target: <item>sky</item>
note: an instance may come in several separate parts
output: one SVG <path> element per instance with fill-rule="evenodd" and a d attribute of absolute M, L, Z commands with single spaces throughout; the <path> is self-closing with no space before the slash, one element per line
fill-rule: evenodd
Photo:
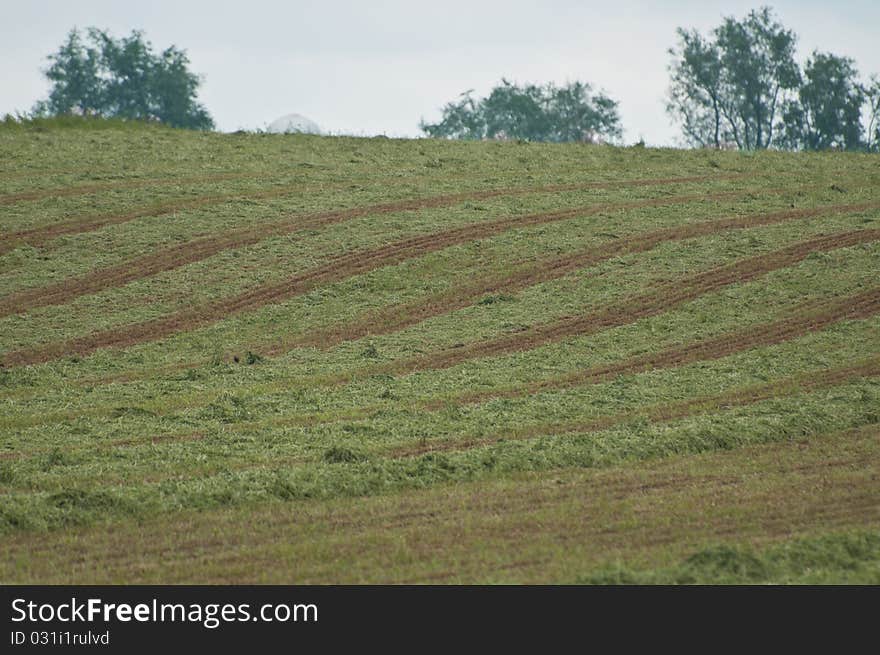
<path fill-rule="evenodd" d="M 415 0 L 384 1 L 156 0 L 135 3 L 124 0 L 0 0 L 0 115 L 29 110 L 50 88 L 42 73 L 47 55 L 57 50 L 71 28 L 95 26 L 120 36 L 140 28 L 158 51 L 172 44 L 187 51 L 193 71 L 203 76 L 200 97 L 222 131 L 261 129 L 280 115 L 297 112 L 317 122 L 325 132 L 360 135 L 419 136 L 419 120 L 438 121 L 443 105 L 470 89 L 483 96 L 504 77 L 517 83 L 586 81 L 618 101 L 627 144 L 643 139 L 650 145 L 675 145 L 680 133 L 664 111 L 669 59 L 667 49 L 675 44 L 677 26 L 709 31 L 726 16 L 743 16 L 762 2 L 670 0 L 666 2 L 541 0 L 446 0 L 432 3 Z M 798 34 L 798 58 L 802 62 L 814 48 L 854 58 L 863 76 L 880 72 L 880 0 L 802 1 L 769 2 L 784 25 Z"/>

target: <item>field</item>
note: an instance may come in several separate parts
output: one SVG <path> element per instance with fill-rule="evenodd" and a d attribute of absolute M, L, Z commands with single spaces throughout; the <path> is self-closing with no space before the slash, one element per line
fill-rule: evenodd
<path fill-rule="evenodd" d="M 880 583 L 880 160 L 876 155 L 747 153 L 600 146 L 199 133 L 113 122 L 5 123 L 0 132 L 0 583 L 347 583 L 374 582 L 487 583 Z"/>

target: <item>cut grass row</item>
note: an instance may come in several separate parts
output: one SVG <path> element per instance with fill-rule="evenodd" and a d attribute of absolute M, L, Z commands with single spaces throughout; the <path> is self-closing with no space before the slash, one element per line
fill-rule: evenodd
<path fill-rule="evenodd" d="M 270 435 L 270 431 L 334 426 L 325 439 L 346 441 L 364 431 L 399 435 L 410 424 L 423 423 L 425 433 L 451 434 L 472 429 L 457 420 L 473 413 L 469 408 L 476 402 L 486 405 L 470 419 L 478 425 L 497 422 L 498 402 L 511 409 L 511 401 L 563 397 L 571 392 L 590 398 L 594 385 L 665 371 L 674 378 L 681 372 L 738 369 L 765 381 L 773 371 L 796 373 L 799 368 L 786 368 L 785 364 L 817 365 L 815 358 L 801 356 L 798 350 L 834 352 L 836 357 L 817 360 L 827 366 L 839 365 L 868 353 L 878 335 L 876 318 L 853 321 L 852 312 L 866 310 L 843 300 L 837 302 L 838 315 L 826 310 L 803 316 L 797 310 L 769 324 L 759 324 L 705 340 L 694 348 L 677 346 L 628 357 L 619 354 L 594 356 L 581 365 L 570 361 L 567 370 L 548 376 L 532 375 L 528 382 L 513 385 L 510 378 L 501 378 L 490 387 L 483 382 L 481 392 L 465 391 L 470 385 L 457 383 L 463 391 L 449 393 L 450 382 L 436 384 L 436 395 L 428 395 L 426 381 L 400 380 L 408 384 L 393 384 L 381 379 L 367 380 L 359 387 L 302 392 L 281 384 L 249 384 L 187 393 L 173 392 L 157 395 L 148 388 L 126 397 L 117 391 L 102 402 L 91 393 L 61 412 L 16 413 L 11 402 L 0 427 L 8 434 L 6 457 L 46 454 L 62 439 L 69 451 L 104 447 L 121 442 L 132 445 L 174 441 L 176 432 L 187 441 L 196 425 L 215 434 Z M 531 421 L 533 416 L 558 414 L 562 409 L 542 400 L 532 410 L 516 412 L 518 421 Z M 617 353 L 626 352 L 626 344 L 609 334 Z M 38 409 L 33 403 L 26 403 L 21 409 Z M 47 408 L 59 403 L 58 399 L 48 399 Z M 515 366 L 528 369 L 528 362 Z"/>
<path fill-rule="evenodd" d="M 145 521 L 126 521 L 39 535 L 21 534 L 7 537 L 6 555 L 0 559 L 0 582 L 60 583 L 145 583 L 498 582 L 877 582 L 879 573 L 880 487 L 873 472 L 880 464 L 880 429 L 872 426 L 691 457 L 680 456 L 599 470 L 569 469 L 513 474 L 499 479 L 355 499 L 312 502 L 272 502 L 262 507 L 177 512 Z"/>
<path fill-rule="evenodd" d="M 777 269 L 791 266 L 801 261 L 811 254 L 880 240 L 880 230 L 865 229 L 828 235 L 806 240 L 776 251 L 748 258 L 661 285 L 648 293 L 628 298 L 616 305 L 574 317 L 536 326 L 515 335 L 482 342 L 390 365 L 387 369 L 397 374 L 433 368 L 446 368 L 468 360 L 530 349 L 574 336 L 583 336 L 636 321 L 662 312 L 728 285 L 743 283 Z"/>
<path fill-rule="evenodd" d="M 285 280 L 329 268 L 332 262 L 382 250 L 389 245 L 388 234 L 399 228 L 402 238 L 390 242 L 398 243 L 432 233 L 439 221 L 462 225 L 473 224 L 475 212 L 466 210 L 452 219 L 444 215 L 411 215 L 397 221 L 402 228 L 379 221 L 358 222 L 356 240 L 344 231 L 333 230 L 310 237 L 301 243 L 273 240 L 256 248 L 229 251 L 205 261 L 169 272 L 79 298 L 62 306 L 48 307 L 0 319 L 7 349 L 25 346 L 37 336 L 46 342 L 53 335 L 83 333 L 157 317 L 222 300 L 261 286 L 284 284 Z M 527 229 L 521 228 L 505 231 L 493 237 L 470 241 L 410 258 L 394 266 L 379 266 L 364 274 L 320 286 L 300 297 L 294 306 L 309 310 L 291 321 L 307 330 L 344 311 L 353 318 L 367 310 L 394 302 L 395 298 L 421 298 L 435 290 L 449 292 L 472 281 L 474 276 L 504 277 L 518 265 L 546 257 L 546 249 L 572 255 L 599 242 L 613 244 L 616 238 L 602 227 L 624 237 L 638 231 L 637 224 L 675 225 L 700 215 L 700 202 L 676 210 L 672 204 L 661 211 L 646 209 L 604 213 L 591 218 L 563 221 Z M 734 203 L 729 213 L 737 215 L 754 206 L 755 202 Z M 812 225 L 820 219 L 803 219 Z"/>
<path fill-rule="evenodd" d="M 285 345 L 284 349 L 301 345 L 329 348 L 343 341 L 359 339 L 371 335 L 394 332 L 432 317 L 466 307 L 493 294 L 515 293 L 525 288 L 556 279 L 615 257 L 648 251 L 663 242 L 690 239 L 736 229 L 745 229 L 812 217 L 880 208 L 880 203 L 865 203 L 856 205 L 836 205 L 732 217 L 699 222 L 618 238 L 609 243 L 584 249 L 564 256 L 543 259 L 518 268 L 515 272 L 504 276 L 488 276 L 476 282 L 460 286 L 441 294 L 434 294 L 415 302 L 391 306 L 360 317 L 355 321 L 328 329 L 306 333 Z M 275 347 L 268 354 L 278 354 L 283 348 Z"/>
<path fill-rule="evenodd" d="M 224 250 L 244 247 L 274 236 L 293 234 L 351 220 L 365 216 L 409 211 L 448 206 L 465 201 L 532 193 L 548 193 L 599 187 L 599 183 L 579 185 L 572 188 L 549 187 L 534 189 L 512 189 L 490 190 L 389 203 L 295 217 L 282 221 L 205 237 L 163 249 L 113 267 L 98 270 L 73 280 L 64 280 L 55 285 L 25 290 L 0 302 L 0 317 L 15 313 L 22 313 L 36 307 L 65 303 L 80 295 L 89 294 L 206 259 Z M 606 206 L 575 209 L 560 213 L 507 218 L 462 228 L 457 240 L 478 238 L 508 229 L 515 225 L 534 225 L 607 210 Z M 628 183 L 636 186 L 665 185 L 674 183 L 703 182 L 709 181 L 706 177 L 656 180 L 635 180 Z M 695 200 L 698 196 L 657 201 L 671 203 Z M 443 234 L 427 236 L 443 242 Z M 620 208 L 639 207 L 638 202 Z M 350 257 L 364 257 L 364 253 L 355 253 Z M 453 232 L 446 239 L 454 239 Z M 627 183 L 614 183 L 624 187 Z"/>
<path fill-rule="evenodd" d="M 176 332 L 192 330 L 241 312 L 284 301 L 305 293 L 317 285 L 351 277 L 371 269 L 388 265 L 466 240 L 471 240 L 508 227 L 506 219 L 498 222 L 450 231 L 444 240 L 441 235 L 409 239 L 369 253 L 358 253 L 277 284 L 270 284 L 211 304 L 157 319 L 99 332 L 58 344 L 50 344 L 35 349 L 14 351 L 4 356 L 5 365 L 20 365 L 40 363 L 69 354 L 88 354 L 100 348 L 127 346 L 164 337 Z M 863 229 L 819 237 L 778 251 L 703 273 L 690 280 L 680 280 L 629 302 L 640 305 L 637 317 L 649 315 L 735 281 L 743 281 L 782 266 L 790 266 L 812 253 L 874 241 L 880 234 L 880 230 Z M 588 324 L 600 328 L 615 324 L 615 320 L 634 320 L 624 308 L 612 308 L 603 312 L 532 329 L 530 333 L 420 359 L 398 365 L 397 370 L 417 370 L 421 367 L 445 367 L 464 360 L 528 346 L 583 332 Z M 533 218 L 537 223 L 560 219 L 543 215 Z M 863 205 L 852 211 L 864 210 Z"/>
<path fill-rule="evenodd" d="M 175 376 L 160 385 L 165 391 L 157 396 L 155 382 L 129 382 L 130 392 L 117 383 L 97 389 L 86 386 L 87 396 L 66 385 L 50 389 L 42 386 L 22 387 L 17 396 L 8 396 L 5 424 L 10 428 L 56 421 L 67 421 L 78 416 L 110 415 L 121 405 L 129 404 L 159 415 L 185 408 L 200 408 L 224 395 L 243 392 L 246 396 L 281 397 L 295 391 L 307 406 L 319 398 L 326 408 L 336 396 L 347 400 L 340 408 L 374 406 L 377 393 L 388 387 L 404 403 L 431 407 L 461 397 L 461 402 L 492 396 L 556 388 L 648 368 L 708 359 L 801 336 L 848 318 L 870 315 L 875 300 L 870 285 L 876 255 L 873 250 L 858 251 L 840 250 L 831 260 L 813 259 L 793 269 L 781 269 L 764 280 L 736 284 L 720 295 L 716 292 L 657 316 L 661 320 L 642 319 L 634 322 L 632 329 L 622 326 L 593 333 L 590 339 L 536 349 L 529 358 L 489 358 L 479 368 L 489 372 L 499 365 L 503 375 L 493 382 L 477 370 L 459 373 L 408 376 L 391 385 L 387 378 L 367 374 L 369 367 L 356 376 L 359 381 L 332 394 L 326 389 L 303 395 L 304 385 L 320 383 L 320 378 L 292 369 L 289 357 L 252 367 L 222 365 L 191 371 L 193 376 Z M 24 398 L 24 392 L 44 398 L 45 404 L 35 398 L 24 406 L 38 410 L 33 420 L 20 416 L 13 397 Z M 331 370 L 353 365 L 352 375 L 365 364 L 362 356 L 350 361 L 339 359 L 326 363 Z M 52 410 L 52 402 L 63 402 L 69 409 L 56 415 Z M 510 384 L 521 376 L 525 379 L 516 392 Z M 611 279 L 627 288 L 627 279 L 616 275 Z M 449 391 L 461 386 L 465 390 L 460 395 Z M 436 325 L 425 327 L 438 335 Z M 733 294 L 743 297 L 732 305 Z M 484 392 L 467 391 L 475 386 Z M 584 363 L 573 366 L 572 358 Z M 695 341 L 692 347 L 678 345 Z M 605 300 L 605 305 L 622 302 Z"/>
<path fill-rule="evenodd" d="M 156 187 L 166 185 L 176 185 L 209 182 L 216 182 L 233 180 L 256 176 L 258 174 L 250 173 L 229 172 L 215 174 L 180 177 L 144 179 L 133 180 L 129 179 L 105 183 L 34 190 L 0 195 L 0 205 L 6 205 L 21 202 L 71 196 L 95 194 L 111 190 L 126 190 L 141 187 Z"/>
<path fill-rule="evenodd" d="M 208 439 L 152 446 L 157 450 L 125 453 L 120 449 L 90 453 L 86 458 L 58 453 L 45 460 L 17 466 L 5 463 L 4 523 L 7 530 L 43 528 L 135 515 L 144 516 L 181 507 L 208 507 L 263 502 L 272 498 L 303 499 L 375 494 L 450 481 L 478 480 L 521 470 L 538 470 L 562 466 L 600 466 L 683 453 L 697 453 L 876 423 L 880 389 L 876 383 L 877 358 L 864 362 L 799 373 L 767 384 L 730 389 L 710 396 L 697 396 L 681 402 L 661 401 L 652 407 L 644 398 L 652 383 L 640 394 L 628 391 L 630 408 L 602 416 L 603 397 L 616 398 L 621 388 L 613 384 L 591 393 L 593 407 L 570 406 L 567 413 L 599 412 L 598 418 L 548 423 L 535 419 L 534 408 L 521 417 L 525 407 L 488 408 L 481 414 L 497 418 L 480 421 L 477 413 L 452 423 L 444 415 L 412 425 L 404 423 L 387 433 L 378 422 L 352 433 L 344 424 L 324 435 L 325 430 L 286 433 L 275 430 L 250 437 L 236 431 L 223 431 Z M 323 443 L 326 450 L 320 458 L 280 456 L 289 443 L 297 452 L 307 442 Z M 657 398 L 675 397 L 668 386 L 661 391 L 649 391 Z M 561 418 L 565 413 L 557 398 L 551 405 Z"/>
<path fill-rule="evenodd" d="M 89 316 L 93 316 L 96 312 L 100 315 L 104 313 L 104 307 L 93 306 L 89 312 Z M 68 322 L 68 317 L 64 314 L 70 314 L 70 312 L 64 312 L 59 315 L 56 321 L 60 320 L 66 323 Z M 122 297 L 115 303 L 119 306 L 131 305 L 131 303 L 125 301 Z M 30 328 L 30 331 L 33 331 L 33 324 L 25 323 L 23 325 L 24 329 Z M 134 305 L 137 306 L 137 299 L 135 299 Z M 73 316 L 77 315 L 74 311 Z M 43 333 L 42 329 L 39 333 Z"/>

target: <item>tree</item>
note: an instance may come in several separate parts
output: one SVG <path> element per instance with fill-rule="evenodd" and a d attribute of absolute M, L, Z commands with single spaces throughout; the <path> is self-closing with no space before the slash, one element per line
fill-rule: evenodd
<path fill-rule="evenodd" d="M 777 113 L 787 92 L 797 87 L 800 81 L 800 70 L 794 59 L 795 35 L 775 20 L 770 8 L 751 11 L 741 22 L 730 16 L 712 32 L 712 38 L 705 38 L 695 31 L 678 30 L 680 47 L 669 51 L 674 59 L 670 67 L 672 74 L 667 110 L 682 126 L 687 140 L 695 144 L 720 146 L 722 141 L 733 140 L 740 149 L 751 150 L 768 148 L 774 141 L 774 129 Z"/>
<path fill-rule="evenodd" d="M 38 103 L 34 112 L 44 115 L 78 113 L 97 116 L 159 121 L 175 127 L 198 129 L 213 129 L 213 121 L 204 107 L 196 101 L 200 78 L 189 70 L 189 61 L 185 52 L 172 46 L 156 55 L 141 31 L 134 31 L 127 37 L 115 39 L 105 31 L 91 28 L 87 32 L 87 46 L 78 30 L 72 30 L 58 52 L 48 57 L 52 65 L 44 72 L 53 85 L 48 98 Z"/>
<path fill-rule="evenodd" d="M 622 131 L 617 107 L 618 103 L 602 93 L 591 95 L 591 85 L 579 82 L 575 82 L 559 88 L 550 85 L 546 88 L 549 101 L 546 111 L 550 130 L 548 141 L 565 142 L 582 140 L 593 135 L 599 135 L 611 138 L 621 138 Z"/>
<path fill-rule="evenodd" d="M 428 124 L 422 121 L 419 127 L 430 137 L 469 140 L 477 140 L 485 138 L 486 132 L 485 122 L 479 102 L 473 98 L 473 89 L 462 93 L 457 102 L 451 102 L 443 107 L 443 120 L 436 124 Z"/>
<path fill-rule="evenodd" d="M 783 116 L 784 144 L 793 149 L 817 150 L 839 147 L 854 151 L 863 145 L 862 135 L 861 111 L 867 97 L 865 89 L 859 82 L 859 75 L 853 60 L 828 53 L 814 52 L 804 66 L 804 82 L 799 88 L 797 97 L 788 103 Z M 870 142 L 870 126 L 866 142 Z"/>
<path fill-rule="evenodd" d="M 103 101 L 99 73 L 100 52 L 94 47 L 85 47 L 79 33 L 75 28 L 69 34 L 67 40 L 54 55 L 48 56 L 52 64 L 44 73 L 53 84 L 48 99 L 39 103 L 37 109 L 38 113 L 64 114 L 69 113 L 94 114 L 98 113 Z"/>
<path fill-rule="evenodd" d="M 622 133 L 616 101 L 601 93 L 593 94 L 590 84 L 575 82 L 559 88 L 551 83 L 541 86 L 530 84 L 519 86 L 502 78 L 502 83 L 494 88 L 486 98 L 474 99 L 472 90 L 462 94 L 457 102 L 448 103 L 444 108 L 441 121 L 432 125 L 422 121 L 419 127 L 429 136 L 439 138 L 466 139 L 519 139 L 533 141 L 565 142 L 588 139 L 596 135 L 617 139 Z"/>
<path fill-rule="evenodd" d="M 681 122 L 685 138 L 691 145 L 720 147 L 731 138 L 726 122 L 728 114 L 722 94 L 722 65 L 718 47 L 694 30 L 688 31 L 679 28 L 680 49 L 670 49 L 668 53 L 674 57 L 670 68 L 672 82 L 666 110 Z"/>
<path fill-rule="evenodd" d="M 876 152 L 880 151 L 880 77 L 874 75 L 871 79 L 870 84 L 865 87 L 865 94 L 868 107 L 868 120 L 865 135 L 865 145 L 868 150 Z"/>

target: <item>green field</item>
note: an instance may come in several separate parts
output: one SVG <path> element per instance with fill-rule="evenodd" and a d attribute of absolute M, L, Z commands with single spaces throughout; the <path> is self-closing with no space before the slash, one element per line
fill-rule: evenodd
<path fill-rule="evenodd" d="M 201 133 L 111 122 L 61 124 L 39 122 L 0 126 L 0 583 L 427 582 L 620 583 L 880 583 L 880 157 L 865 154 L 689 151 L 582 145 Z"/>

